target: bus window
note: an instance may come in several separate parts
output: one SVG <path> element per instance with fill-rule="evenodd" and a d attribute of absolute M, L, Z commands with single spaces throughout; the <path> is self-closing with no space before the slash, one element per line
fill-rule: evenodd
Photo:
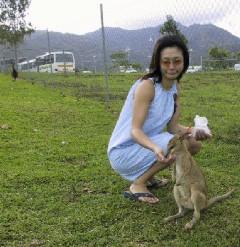
<path fill-rule="evenodd" d="M 50 56 L 50 63 L 54 63 L 54 55 L 52 53 Z"/>
<path fill-rule="evenodd" d="M 38 67 L 40 65 L 44 65 L 45 63 L 45 59 L 43 58 L 37 58 L 36 60 Z"/>
<path fill-rule="evenodd" d="M 73 62 L 73 55 L 71 54 L 64 53 L 60 54 L 56 54 L 56 62 Z"/>
<path fill-rule="evenodd" d="M 45 59 L 44 63 L 46 64 L 49 64 L 54 62 L 54 58 L 53 54 L 49 55 L 46 55 L 44 61 Z"/>

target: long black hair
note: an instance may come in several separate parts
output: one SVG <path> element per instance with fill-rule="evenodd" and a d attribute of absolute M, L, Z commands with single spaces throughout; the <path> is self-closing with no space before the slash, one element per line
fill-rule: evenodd
<path fill-rule="evenodd" d="M 188 69 L 189 63 L 189 55 L 188 48 L 180 37 L 176 35 L 165 35 L 158 39 L 155 45 L 153 52 L 149 69 L 149 73 L 145 74 L 142 78 L 143 79 L 147 79 L 151 77 L 152 77 L 156 78 L 156 82 L 161 82 L 162 78 L 162 75 L 160 65 L 161 52 L 164 48 L 171 47 L 175 47 L 179 48 L 182 52 L 183 57 L 184 61 L 184 67 L 182 73 L 177 77 L 177 81 L 179 82 L 182 76 L 186 71 Z"/>

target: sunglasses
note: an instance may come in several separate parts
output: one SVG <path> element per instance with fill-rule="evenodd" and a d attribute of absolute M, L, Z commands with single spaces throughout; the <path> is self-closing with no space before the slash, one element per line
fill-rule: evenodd
<path fill-rule="evenodd" d="M 175 66 L 178 66 L 182 64 L 183 60 L 179 58 L 175 58 L 177 59 L 170 59 L 172 60 L 168 59 L 161 60 L 161 65 L 166 66 L 164 67 L 168 67 L 172 64 L 171 63 Z"/>

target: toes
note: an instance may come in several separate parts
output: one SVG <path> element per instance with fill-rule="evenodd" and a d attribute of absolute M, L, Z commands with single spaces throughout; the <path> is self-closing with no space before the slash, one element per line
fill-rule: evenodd
<path fill-rule="evenodd" d="M 154 204 L 155 203 L 159 202 L 159 199 L 155 197 L 150 198 L 152 197 L 140 197 L 139 200 L 143 202 L 146 202 Z"/>

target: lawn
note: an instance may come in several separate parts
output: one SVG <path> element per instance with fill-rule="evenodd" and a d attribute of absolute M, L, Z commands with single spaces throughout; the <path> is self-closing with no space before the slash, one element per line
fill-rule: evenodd
<path fill-rule="evenodd" d="M 109 102 L 104 102 L 105 92 L 104 77 L 100 75 L 84 75 L 63 77 L 59 75 L 21 75 L 23 79 L 13 82 L 9 75 L 0 74 L 0 151 L 0 193 L 1 197 L 0 210 L 0 246 L 78 246 L 82 247 L 99 246 L 150 247 L 154 246 L 169 247 L 207 247 L 240 247 L 240 212 L 239 208 L 240 168 L 240 88 L 240 74 L 232 72 L 205 73 L 187 74 L 182 81 L 182 96 L 181 100 L 182 110 L 181 123 L 188 125 L 193 124 L 193 119 L 196 114 L 208 117 L 213 134 L 212 140 L 204 143 L 201 152 L 194 157 L 204 171 L 208 182 L 210 197 L 222 194 L 233 188 L 237 188 L 231 198 L 214 206 L 202 214 L 200 221 L 192 231 L 187 232 L 182 228 L 191 217 L 191 213 L 179 220 L 164 225 L 163 218 L 178 211 L 172 193 L 173 184 L 171 183 L 162 189 L 153 191 L 161 200 L 158 205 L 149 205 L 128 200 L 123 197 L 122 192 L 128 188 L 129 183 L 120 178 L 111 168 L 106 155 L 107 144 L 128 90 L 138 75 L 109 75 Z M 168 168 L 158 175 L 171 178 L 170 172 Z"/>

